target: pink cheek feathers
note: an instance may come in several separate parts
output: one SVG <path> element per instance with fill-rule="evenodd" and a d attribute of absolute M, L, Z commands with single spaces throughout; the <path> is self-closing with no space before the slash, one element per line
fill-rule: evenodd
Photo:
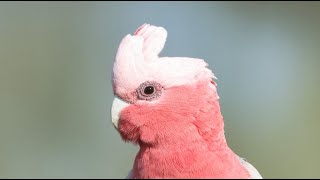
<path fill-rule="evenodd" d="M 140 140 L 150 142 L 154 140 L 156 135 L 161 136 L 168 136 L 169 130 L 172 129 L 178 130 L 187 124 L 194 126 L 192 122 L 202 106 L 206 106 L 205 104 L 201 104 L 202 99 L 200 98 L 204 93 L 202 87 L 197 88 L 196 86 L 183 86 L 179 87 L 175 87 L 165 90 L 160 98 L 150 102 L 146 101 L 141 101 L 137 104 L 132 104 L 121 112 L 119 123 L 119 131 L 121 132 L 122 138 L 126 141 L 131 141 L 136 144 Z M 175 134 L 172 134 L 170 138 L 174 138 Z M 213 95 L 213 91 L 209 94 Z M 206 90 L 209 88 L 205 86 Z"/>

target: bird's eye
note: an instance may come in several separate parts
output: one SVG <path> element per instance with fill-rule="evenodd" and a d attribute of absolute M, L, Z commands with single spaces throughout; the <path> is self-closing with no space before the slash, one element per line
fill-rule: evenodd
<path fill-rule="evenodd" d="M 153 93 L 154 93 L 154 87 L 152 86 L 147 86 L 146 88 L 145 86 L 144 93 L 149 95 Z"/>
<path fill-rule="evenodd" d="M 162 91 L 162 87 L 159 83 L 151 81 L 147 81 L 143 83 L 142 83 L 137 90 L 138 99 L 152 101 L 150 100 L 158 99 L 156 98 L 160 97 Z"/>

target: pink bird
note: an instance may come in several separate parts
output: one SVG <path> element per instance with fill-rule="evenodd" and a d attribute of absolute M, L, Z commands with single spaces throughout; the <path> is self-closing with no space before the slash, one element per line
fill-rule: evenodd
<path fill-rule="evenodd" d="M 112 107 L 112 121 L 124 141 L 139 145 L 140 149 L 136 157 L 132 168 L 129 172 L 127 178 L 248 178 L 261 179 L 261 176 L 254 166 L 242 158 L 238 156 L 228 147 L 224 132 L 224 121 L 220 110 L 219 99 L 216 89 L 215 77 L 204 60 L 185 57 L 158 57 L 165 44 L 168 32 L 163 28 L 143 23 L 132 35 L 128 34 L 122 40 L 118 49 L 113 68 L 113 78 L 112 83 L 115 96 Z"/>

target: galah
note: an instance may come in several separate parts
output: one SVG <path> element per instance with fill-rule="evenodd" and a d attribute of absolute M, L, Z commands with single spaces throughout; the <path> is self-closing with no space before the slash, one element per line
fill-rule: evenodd
<path fill-rule="evenodd" d="M 124 141 L 139 145 L 140 149 L 135 158 L 132 168 L 129 172 L 127 178 L 245 178 L 253 178 L 258 179 L 262 178 L 256 168 L 247 161 L 234 153 L 227 144 L 224 132 L 224 121 L 220 110 L 219 99 L 217 92 L 216 78 L 204 60 L 195 58 L 181 57 L 158 57 L 165 44 L 167 36 L 167 32 L 165 28 L 143 23 L 133 34 L 129 34 L 124 37 L 119 45 L 113 66 L 112 83 L 115 98 L 112 105 L 112 122 Z"/>

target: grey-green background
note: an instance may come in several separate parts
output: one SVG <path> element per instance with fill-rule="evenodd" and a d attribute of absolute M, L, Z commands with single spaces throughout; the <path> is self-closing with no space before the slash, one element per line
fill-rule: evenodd
<path fill-rule="evenodd" d="M 0 178 L 124 178 L 132 166 L 138 147 L 123 142 L 111 124 L 110 111 L 113 95 L 111 85 L 111 75 L 112 65 L 119 42 L 127 33 L 131 33 L 144 22 L 165 27 L 168 32 L 167 44 L 161 55 L 197 57 L 205 59 L 218 78 L 218 91 L 225 121 L 226 136 L 230 147 L 238 154 L 248 159 L 261 173 L 265 178 L 320 178 L 320 133 L 319 129 L 320 83 L 320 2 L 315 2 L 0 2 Z"/>

